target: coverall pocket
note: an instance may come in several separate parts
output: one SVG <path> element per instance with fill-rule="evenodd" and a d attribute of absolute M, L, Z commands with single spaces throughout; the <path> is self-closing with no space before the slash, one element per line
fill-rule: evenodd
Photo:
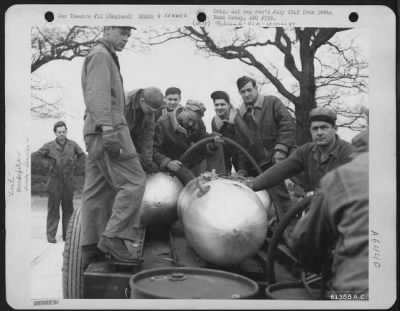
<path fill-rule="evenodd" d="M 129 130 L 127 126 L 122 126 L 118 128 L 118 129 L 121 145 L 121 153 L 118 159 L 123 160 L 133 158 L 137 156 L 137 152 L 130 135 Z"/>
<path fill-rule="evenodd" d="M 102 138 L 100 134 L 96 135 L 88 135 L 84 137 L 87 153 L 88 151 L 88 157 L 92 159 L 93 160 L 97 160 L 104 157 L 104 150 Z"/>

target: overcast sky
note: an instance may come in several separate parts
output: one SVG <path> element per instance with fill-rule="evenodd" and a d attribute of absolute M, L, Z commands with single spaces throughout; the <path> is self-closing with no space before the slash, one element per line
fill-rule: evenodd
<path fill-rule="evenodd" d="M 182 89 L 182 104 L 188 99 L 196 99 L 202 101 L 207 108 L 204 119 L 206 126 L 210 131 L 210 123 L 214 113 L 212 101 L 209 95 L 215 90 L 223 90 L 229 93 L 232 103 L 238 107 L 240 103 L 240 97 L 236 87 L 236 79 L 242 75 L 259 75 L 258 71 L 252 67 L 246 65 L 237 60 L 228 60 L 217 57 L 206 57 L 196 49 L 193 43 L 186 40 L 174 40 L 162 45 L 153 46 L 148 50 L 140 52 L 134 49 L 127 49 L 119 53 L 119 57 L 125 90 L 129 91 L 133 89 L 151 86 L 159 87 L 164 92 L 167 87 L 176 86 Z M 81 71 L 83 58 L 76 58 L 71 61 L 53 61 L 39 68 L 33 75 L 50 82 L 56 82 L 60 88 L 56 93 L 61 99 L 62 110 L 67 112 L 65 119 L 68 127 L 68 137 L 84 147 L 82 134 L 84 105 L 81 87 Z M 47 141 L 54 139 L 54 134 L 52 130 L 55 119 L 32 119 L 31 151 L 36 150 Z M 351 30 L 340 34 L 346 41 L 355 37 L 358 46 L 366 54 L 368 41 L 363 32 L 359 30 Z M 277 62 L 281 63 L 280 53 L 272 53 L 266 56 L 271 63 Z M 345 131 L 338 131 L 345 139 L 350 140 L 356 133 Z M 272 85 L 266 88 L 266 92 L 272 95 L 281 96 Z M 361 102 L 366 97 L 358 98 L 353 96 L 347 101 Z"/>

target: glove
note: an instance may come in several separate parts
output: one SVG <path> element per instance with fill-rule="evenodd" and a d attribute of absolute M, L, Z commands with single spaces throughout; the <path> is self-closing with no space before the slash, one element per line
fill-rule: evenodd
<path fill-rule="evenodd" d="M 112 159 L 116 159 L 119 157 L 122 150 L 120 141 L 118 133 L 118 131 L 114 129 L 110 130 L 104 131 L 103 130 L 102 135 L 104 149 L 109 155 Z"/>
<path fill-rule="evenodd" d="M 273 160 L 276 164 L 277 163 L 285 159 L 286 159 L 287 155 L 286 153 L 279 150 L 274 151 Z"/>
<path fill-rule="evenodd" d="M 159 168 L 157 164 L 151 161 L 149 162 L 148 162 L 143 165 L 142 164 L 144 171 L 148 174 L 155 173 L 159 171 Z"/>

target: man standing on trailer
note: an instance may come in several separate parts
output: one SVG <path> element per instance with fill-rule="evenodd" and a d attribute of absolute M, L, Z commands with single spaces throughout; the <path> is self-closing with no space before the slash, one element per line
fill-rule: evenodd
<path fill-rule="evenodd" d="M 59 121 L 54 124 L 53 130 L 56 136 L 55 140 L 45 144 L 37 151 L 42 157 L 47 159 L 49 164 L 49 177 L 46 185 L 48 196 L 48 208 L 46 232 L 48 243 L 56 243 L 56 234 L 60 216 L 59 206 L 61 202 L 62 212 L 62 238 L 65 242 L 67 228 L 69 220 L 73 212 L 73 175 L 77 162 L 84 153 L 77 143 L 71 140 L 67 139 L 67 128 L 65 122 Z"/>
<path fill-rule="evenodd" d="M 145 174 L 142 168 L 138 154 L 130 136 L 128 125 L 124 115 L 125 103 L 125 97 L 119 63 L 116 53 L 123 50 L 131 34 L 131 27 L 115 26 L 105 26 L 103 38 L 99 40 L 86 57 L 83 65 L 82 76 L 82 86 L 86 108 L 84 119 L 84 137 L 88 153 L 85 172 L 86 176 L 83 194 L 82 207 L 82 229 L 81 234 L 82 258 L 84 267 L 94 258 L 99 255 L 96 246 L 101 252 L 110 254 L 118 260 L 126 262 L 137 261 L 136 255 L 129 251 L 133 247 L 138 247 L 140 236 L 140 209 L 145 187 Z"/>

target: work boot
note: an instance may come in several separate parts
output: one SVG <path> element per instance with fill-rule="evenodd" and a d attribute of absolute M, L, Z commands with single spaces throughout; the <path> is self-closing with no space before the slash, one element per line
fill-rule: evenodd
<path fill-rule="evenodd" d="M 89 264 L 104 260 L 105 260 L 105 256 L 103 252 L 102 252 L 98 249 L 96 244 L 90 244 L 92 245 L 88 245 L 82 246 L 81 251 L 81 261 L 83 269 L 84 271 L 89 265 Z"/>
<path fill-rule="evenodd" d="M 123 262 L 136 262 L 138 259 L 136 255 L 137 254 L 131 254 L 126 246 L 124 242 L 124 240 L 117 238 L 111 238 L 104 236 L 103 235 L 97 245 L 98 249 L 105 253 L 109 253 L 116 259 Z"/>
<path fill-rule="evenodd" d="M 47 238 L 48 242 L 49 243 L 55 243 L 58 241 L 53 237 L 49 237 Z"/>

